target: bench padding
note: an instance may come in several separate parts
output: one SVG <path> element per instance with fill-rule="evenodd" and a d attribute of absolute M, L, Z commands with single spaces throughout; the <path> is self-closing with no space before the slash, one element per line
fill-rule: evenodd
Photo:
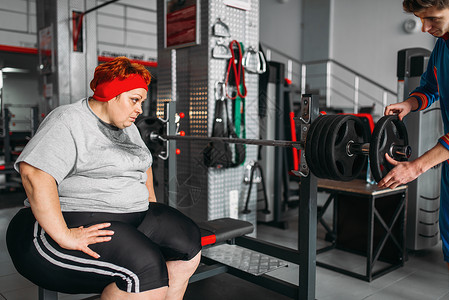
<path fill-rule="evenodd" d="M 229 218 L 223 218 L 214 220 L 201 222 L 197 223 L 201 231 L 201 235 L 203 239 L 210 236 L 215 236 L 215 243 L 218 243 L 253 232 L 254 226 L 250 222 Z M 212 244 L 209 242 L 205 243 L 202 245 Z"/>

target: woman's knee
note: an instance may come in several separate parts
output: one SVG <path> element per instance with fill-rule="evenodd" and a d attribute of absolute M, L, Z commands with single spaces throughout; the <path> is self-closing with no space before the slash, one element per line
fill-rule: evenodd
<path fill-rule="evenodd" d="M 157 245 L 155 244 L 133 226 L 119 222 L 111 222 L 110 229 L 114 231 L 114 235 L 110 241 L 103 243 L 95 244 L 90 246 L 93 250 L 100 254 L 100 260 L 119 266 L 122 271 L 118 270 L 115 282 L 120 289 L 126 292 L 135 292 L 144 291 L 167 286 L 168 282 L 168 273 L 164 256 Z"/>
<path fill-rule="evenodd" d="M 200 230 L 197 224 L 190 219 L 182 215 L 185 219 L 179 222 L 183 224 L 177 228 L 173 228 L 170 244 L 175 249 L 181 250 L 187 254 L 185 259 L 189 260 L 195 256 L 201 249 L 201 235 Z"/>
<path fill-rule="evenodd" d="M 164 256 L 169 259 L 191 260 L 201 249 L 201 233 L 196 223 L 188 217 L 179 211 L 166 205 L 157 203 L 151 203 L 149 211 L 147 215 L 139 227 L 140 230 L 163 249 Z"/>

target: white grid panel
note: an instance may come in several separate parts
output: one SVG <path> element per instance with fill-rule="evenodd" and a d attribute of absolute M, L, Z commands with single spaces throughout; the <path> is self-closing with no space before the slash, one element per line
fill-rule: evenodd
<path fill-rule="evenodd" d="M 209 55 L 210 59 L 209 70 L 209 91 L 214 91 L 216 81 L 224 81 L 227 67 L 227 60 L 213 58 L 211 54 L 219 38 L 212 35 L 212 28 L 218 18 L 224 22 L 229 28 L 231 36 L 224 41 L 227 46 L 231 40 L 236 40 L 243 43 L 245 48 L 250 46 L 258 50 L 259 38 L 259 1 L 253 0 L 251 3 L 251 10 L 245 11 L 224 5 L 222 1 L 211 1 L 209 9 L 209 34 L 210 38 L 209 43 Z M 245 205 L 249 186 L 243 182 L 244 170 L 243 166 L 224 170 L 219 170 L 209 169 L 208 176 L 209 187 L 208 191 L 209 195 L 208 200 L 208 219 L 214 219 L 229 216 L 230 212 L 229 204 L 231 191 L 235 190 L 239 190 L 239 219 L 243 219 L 256 224 L 256 194 L 257 186 L 253 186 L 251 195 L 249 208 L 252 212 L 246 215 L 241 213 Z M 247 73 L 245 75 L 245 81 L 247 89 L 247 96 L 245 100 L 245 104 L 246 138 L 259 138 L 258 105 L 258 75 Z M 247 145 L 247 149 L 245 164 L 252 160 L 257 160 L 257 146 Z M 209 92 L 209 107 L 208 112 L 213 117 L 215 108 L 215 93 Z M 213 118 L 208 118 L 209 125 L 208 130 L 210 136 L 213 126 Z"/>
<path fill-rule="evenodd" d="M 215 82 L 224 80 L 227 64 L 226 60 L 212 58 L 211 53 L 216 41 L 216 37 L 212 36 L 212 27 L 217 18 L 221 18 L 230 28 L 231 38 L 226 41 L 227 45 L 233 39 L 243 43 L 245 47 L 251 46 L 258 50 L 259 32 L 259 2 L 255 0 L 251 1 L 251 10 L 245 11 L 223 5 L 222 0 L 213 1 L 201 0 L 201 44 L 176 50 L 177 82 L 177 99 L 176 108 L 177 112 L 186 112 L 186 119 L 181 121 L 180 130 L 184 130 L 187 134 L 205 136 L 211 134 L 215 107 Z M 177 201 L 182 200 L 190 205 L 177 207 L 195 220 L 213 219 L 229 216 L 230 192 L 237 190 L 239 197 L 239 213 L 243 210 L 249 186 L 243 182 L 244 167 L 217 170 L 210 168 L 205 168 L 202 162 L 202 151 L 207 143 L 191 143 L 178 141 L 177 146 L 183 152 L 177 158 Z M 158 116 L 163 117 L 163 103 L 171 100 L 171 71 L 170 50 L 164 48 L 163 33 L 158 35 Z M 246 99 L 246 138 L 259 138 L 258 109 L 258 75 L 246 73 L 245 80 L 248 93 Z M 239 214 L 239 219 L 245 219 L 256 224 L 256 195 L 257 187 L 253 185 L 249 208 L 253 212 L 247 215 Z M 247 146 L 246 163 L 257 158 L 257 146 Z M 158 27 L 163 29 L 164 23 L 162 10 L 163 0 L 158 0 Z M 194 196 L 189 201 L 185 201 L 187 192 Z"/>

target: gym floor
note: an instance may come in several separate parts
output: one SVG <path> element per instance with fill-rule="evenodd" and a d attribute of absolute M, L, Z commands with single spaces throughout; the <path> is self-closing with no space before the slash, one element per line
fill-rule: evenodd
<path fill-rule="evenodd" d="M 440 244 L 430 249 L 419 251 L 408 252 L 408 260 L 403 267 L 384 275 L 370 283 L 329 270 L 317 266 L 316 299 L 323 300 L 359 300 L 363 299 L 378 300 L 449 300 L 449 272 L 443 261 Z M 25 195 L 21 193 L 0 193 L 0 299 L 15 300 L 37 300 L 37 287 L 17 273 L 13 266 L 6 249 L 5 232 L 10 220 L 20 207 Z M 184 300 L 206 300 L 210 299 L 219 300 L 246 300 L 250 299 L 267 300 L 283 300 L 289 298 L 243 280 L 228 274 L 222 274 L 189 285 Z M 257 225 L 258 238 L 289 247 L 295 248 L 297 243 L 297 220 L 290 220 L 288 231 L 265 225 Z M 354 270 L 363 270 L 365 260 L 340 252 L 333 251 L 320 255 L 326 255 L 326 259 L 344 262 L 345 266 Z M 291 265 L 271 272 L 272 275 L 297 284 L 298 280 L 298 266 Z M 94 295 L 74 295 L 60 294 L 59 299 L 69 300 L 82 299 L 100 299 Z M 322 243 L 323 229 L 318 225 L 318 244 Z"/>

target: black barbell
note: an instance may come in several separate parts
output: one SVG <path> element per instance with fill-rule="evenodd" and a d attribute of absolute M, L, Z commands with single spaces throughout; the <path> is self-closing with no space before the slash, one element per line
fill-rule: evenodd
<path fill-rule="evenodd" d="M 155 157 L 166 149 L 166 142 L 170 140 L 202 141 L 209 142 L 217 141 L 228 143 L 283 147 L 293 147 L 304 150 L 308 167 L 317 177 L 343 181 L 348 181 L 358 177 L 365 165 L 368 156 L 370 160 L 370 167 L 375 180 L 379 181 L 394 167 L 385 160 L 385 152 L 396 160 L 403 161 L 407 160 L 411 154 L 411 149 L 409 145 L 406 127 L 396 116 L 384 116 L 377 123 L 370 138 L 370 133 L 359 117 L 351 115 L 321 115 L 310 125 L 305 142 L 301 141 L 271 140 L 213 137 L 178 135 L 165 135 L 167 122 L 155 117 L 142 117 L 137 120 L 136 124 L 145 143 Z"/>

